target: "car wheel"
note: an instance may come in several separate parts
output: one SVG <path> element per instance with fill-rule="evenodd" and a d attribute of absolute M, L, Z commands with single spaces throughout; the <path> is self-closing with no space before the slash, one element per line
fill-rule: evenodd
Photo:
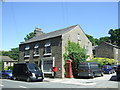
<path fill-rule="evenodd" d="M 117 81 L 120 81 L 120 78 L 117 77 Z"/>
<path fill-rule="evenodd" d="M 92 78 L 95 78 L 95 73 L 93 73 Z"/>
<path fill-rule="evenodd" d="M 104 73 L 102 71 L 101 76 L 104 76 Z"/>
<path fill-rule="evenodd" d="M 111 74 L 111 71 L 109 71 L 108 74 Z"/>
<path fill-rule="evenodd" d="M 18 78 L 14 77 L 13 76 L 13 80 L 16 80 Z"/>
<path fill-rule="evenodd" d="M 32 81 L 31 80 L 29 76 L 26 80 L 28 82 Z"/>

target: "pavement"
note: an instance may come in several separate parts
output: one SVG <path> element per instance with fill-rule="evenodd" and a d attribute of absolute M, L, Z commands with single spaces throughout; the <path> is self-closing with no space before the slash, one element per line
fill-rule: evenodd
<path fill-rule="evenodd" d="M 95 85 L 102 82 L 105 82 L 109 84 L 110 83 L 117 83 L 116 77 L 116 73 L 112 74 L 108 75 L 110 74 L 106 74 L 102 77 L 95 77 L 94 79 L 86 78 L 77 78 L 79 79 L 73 78 L 45 78 L 44 81 L 45 82 L 60 83 L 69 84 L 84 85 Z"/>
<path fill-rule="evenodd" d="M 68 78 L 61 78 L 63 79 L 59 78 L 45 78 L 44 81 L 47 82 L 59 83 L 72 84 L 85 85 L 94 85 L 97 84 L 93 82 L 88 79 L 82 79 Z"/>

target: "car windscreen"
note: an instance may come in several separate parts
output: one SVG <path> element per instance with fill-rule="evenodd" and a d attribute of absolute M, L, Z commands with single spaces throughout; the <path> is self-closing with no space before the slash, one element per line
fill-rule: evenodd
<path fill-rule="evenodd" d="M 5 70 L 7 71 L 3 71 L 1 72 L 12 73 L 12 71 L 9 71 Z"/>
<path fill-rule="evenodd" d="M 8 73 L 12 73 L 12 71 L 5 71 Z"/>
<path fill-rule="evenodd" d="M 39 67 L 38 67 L 34 64 L 29 64 L 28 67 L 29 70 L 32 71 L 36 71 L 40 70 Z"/>
<path fill-rule="evenodd" d="M 113 67 L 109 66 L 104 66 L 105 69 L 111 69 Z"/>
<path fill-rule="evenodd" d="M 79 64 L 79 66 L 80 70 L 82 68 L 89 68 L 89 65 L 87 64 Z"/>

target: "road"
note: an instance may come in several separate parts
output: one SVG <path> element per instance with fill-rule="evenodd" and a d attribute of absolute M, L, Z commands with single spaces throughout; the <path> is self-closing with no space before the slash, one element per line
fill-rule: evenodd
<path fill-rule="evenodd" d="M 112 75 L 104 75 L 104 77 L 97 77 L 93 79 L 70 79 L 64 78 L 66 79 L 56 79 L 44 78 L 46 79 L 42 82 L 33 82 L 17 81 L 4 79 L 0 79 L 1 83 L 0 82 L 0 87 L 5 88 L 120 88 L 120 82 L 115 80 L 116 79 L 115 74 L 110 74 Z"/>

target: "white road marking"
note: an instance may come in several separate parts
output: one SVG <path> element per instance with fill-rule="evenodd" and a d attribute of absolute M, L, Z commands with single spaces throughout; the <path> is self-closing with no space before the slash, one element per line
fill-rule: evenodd
<path fill-rule="evenodd" d="M 26 88 L 28 87 L 20 86 L 18 87 L 22 88 Z"/>

